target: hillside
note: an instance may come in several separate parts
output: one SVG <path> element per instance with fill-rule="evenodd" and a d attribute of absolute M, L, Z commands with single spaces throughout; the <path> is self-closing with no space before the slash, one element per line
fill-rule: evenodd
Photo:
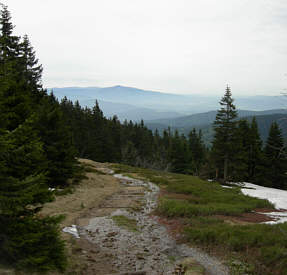
<path fill-rule="evenodd" d="M 172 127 L 185 128 L 189 128 L 201 125 L 205 125 L 213 123 L 215 119 L 217 112 L 218 111 L 214 110 L 213 111 L 185 116 L 169 119 L 161 119 L 150 121 L 146 121 L 146 124 L 152 126 L 153 123 L 158 124 L 164 125 L 167 129 L 168 126 Z M 241 110 L 239 108 L 238 112 L 238 116 L 239 118 L 246 117 L 261 116 L 265 115 L 280 114 L 287 114 L 287 110 L 285 109 L 274 109 L 261 111 Z"/>
<path fill-rule="evenodd" d="M 121 103 L 116 103 L 102 100 L 98 100 L 99 105 L 103 112 L 106 117 L 112 117 L 116 115 L 120 121 L 129 120 L 135 121 L 139 121 L 143 119 L 147 120 L 151 120 L 165 118 L 173 118 L 181 116 L 182 114 L 172 111 L 157 111 L 151 108 L 137 107 L 133 105 Z M 81 103 L 82 106 L 87 106 L 91 108 L 95 105 L 95 99 L 89 99 L 87 100 L 82 100 Z"/>
<path fill-rule="evenodd" d="M 165 119 L 150 121 L 146 122 L 146 126 L 153 131 L 157 129 L 161 132 L 165 129 L 170 126 L 172 130 L 177 129 L 180 133 L 184 133 L 186 135 L 194 128 L 202 130 L 203 135 L 203 139 L 206 144 L 210 144 L 212 140 L 213 134 L 213 128 L 212 124 L 215 118 L 217 111 L 212 111 L 210 112 L 177 118 L 173 119 Z M 282 130 L 284 138 L 287 138 L 287 132 L 286 128 L 287 124 L 286 116 L 287 114 L 287 110 L 283 109 L 277 109 L 279 110 L 256 111 L 239 110 L 238 112 L 239 118 L 243 118 L 250 122 L 252 121 L 253 117 L 256 117 L 257 122 L 260 135 L 263 141 L 266 141 L 270 127 L 273 122 L 277 122 L 279 126 Z"/>
<path fill-rule="evenodd" d="M 53 90 L 54 95 L 61 100 L 64 96 L 73 101 L 78 100 L 82 106 L 93 107 L 97 99 L 107 118 L 117 114 L 121 120 L 134 120 L 132 121 L 172 118 L 187 115 L 206 112 L 217 109 L 220 97 L 194 94 L 185 95 L 173 94 L 151 91 L 128 87 L 118 86 L 104 88 L 96 87 L 77 87 L 55 88 L 49 90 Z M 252 96 L 248 97 L 235 97 L 238 109 L 262 111 L 263 110 L 284 108 L 284 101 L 283 97 L 267 96 Z"/>

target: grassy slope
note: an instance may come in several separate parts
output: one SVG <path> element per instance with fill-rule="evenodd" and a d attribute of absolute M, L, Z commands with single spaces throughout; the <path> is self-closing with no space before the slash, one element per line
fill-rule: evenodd
<path fill-rule="evenodd" d="M 160 185 L 164 195 L 161 197 L 158 209 L 159 214 L 170 218 L 183 217 L 185 220 L 185 237 L 190 243 L 198 245 L 208 250 L 227 255 L 234 255 L 246 264 L 238 264 L 233 262 L 232 269 L 235 269 L 234 274 L 287 274 L 287 223 L 278 225 L 256 224 L 251 224 L 243 225 L 226 223 L 222 216 L 239 216 L 244 213 L 250 212 L 257 208 L 268 208 L 272 209 L 274 207 L 268 201 L 249 197 L 242 194 L 239 188 L 231 189 L 222 188 L 219 184 L 206 182 L 196 177 L 184 175 L 168 173 L 137 168 L 117 164 L 114 168 L 119 172 L 147 179 Z"/>

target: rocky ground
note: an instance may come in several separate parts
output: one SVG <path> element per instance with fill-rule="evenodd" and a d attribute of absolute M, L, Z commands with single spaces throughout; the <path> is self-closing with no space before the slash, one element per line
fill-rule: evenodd
<path fill-rule="evenodd" d="M 217 260 L 196 249 L 183 244 L 178 244 L 167 231 L 166 227 L 159 223 L 157 218 L 151 215 L 156 206 L 159 193 L 159 188 L 153 183 L 132 179 L 119 174 L 115 175 L 112 170 L 105 167 L 100 167 L 95 163 L 88 163 L 99 171 L 114 177 L 119 181 L 120 188 L 104 200 L 97 207 L 91 208 L 79 217 L 76 221 L 76 226 L 78 230 L 80 238 L 75 240 L 74 250 L 76 250 L 82 262 L 85 262 L 84 274 L 97 274 L 101 275 L 112 274 L 145 274 L 149 275 L 164 274 L 212 274 L 217 275 L 224 274 L 228 274 L 228 269 Z"/>

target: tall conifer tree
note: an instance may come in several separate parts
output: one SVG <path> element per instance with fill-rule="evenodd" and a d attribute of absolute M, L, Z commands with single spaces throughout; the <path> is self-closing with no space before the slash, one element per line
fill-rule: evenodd
<path fill-rule="evenodd" d="M 70 129 L 68 126 L 58 103 L 53 96 L 44 96 L 41 101 L 41 108 L 38 112 L 37 118 L 34 125 L 38 132 L 44 144 L 43 145 L 48 164 L 47 169 L 46 167 L 48 182 L 49 186 L 54 187 L 58 186 L 62 187 L 66 185 L 68 179 L 72 177 L 77 169 L 77 162 L 75 158 L 76 151 L 73 145 L 72 136 Z"/>
<path fill-rule="evenodd" d="M 39 218 L 35 215 L 41 208 L 44 203 L 53 199 L 46 183 L 46 177 L 47 163 L 42 141 L 34 127 L 34 123 L 37 116 L 33 94 L 37 92 L 37 88 L 33 89 L 32 80 L 28 77 L 27 70 L 32 70 L 32 66 L 28 65 L 23 56 L 24 51 L 19 37 L 13 35 L 13 27 L 8 9 L 4 6 L 1 11 L 0 18 L 0 132 L 0 260 L 9 263 L 18 268 L 29 268 L 41 270 L 56 269 L 63 269 L 65 265 L 64 244 L 59 238 L 58 227 L 59 218 Z"/>
<path fill-rule="evenodd" d="M 9 130 L 15 129 L 19 123 L 23 123 L 25 120 L 31 113 L 29 106 L 30 102 L 30 99 L 21 85 L 23 82 L 22 72 L 20 62 L 20 37 L 13 35 L 13 26 L 11 22 L 11 16 L 6 6 L 2 6 L 0 21 L 0 75 L 1 79 L 0 84 L 0 104 L 1 116 L 3 120 L 3 124 L 2 127 Z"/>
<path fill-rule="evenodd" d="M 223 170 L 223 179 L 227 181 L 228 175 L 228 169 L 232 160 L 233 155 L 234 151 L 235 134 L 237 113 L 235 105 L 233 103 L 234 99 L 232 97 L 231 91 L 228 85 L 225 92 L 225 93 L 220 102 L 221 107 L 218 111 L 214 123 L 213 127 L 215 132 L 213 142 L 213 153 L 216 164 L 216 168 L 219 169 L 219 178 L 221 174 L 221 170 Z"/>

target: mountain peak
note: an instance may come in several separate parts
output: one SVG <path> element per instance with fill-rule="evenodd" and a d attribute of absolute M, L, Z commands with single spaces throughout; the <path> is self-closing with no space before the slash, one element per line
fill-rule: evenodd
<path fill-rule="evenodd" d="M 110 88 L 114 88 L 117 89 L 120 88 L 127 88 L 125 86 L 117 85 L 114 86 Z"/>

